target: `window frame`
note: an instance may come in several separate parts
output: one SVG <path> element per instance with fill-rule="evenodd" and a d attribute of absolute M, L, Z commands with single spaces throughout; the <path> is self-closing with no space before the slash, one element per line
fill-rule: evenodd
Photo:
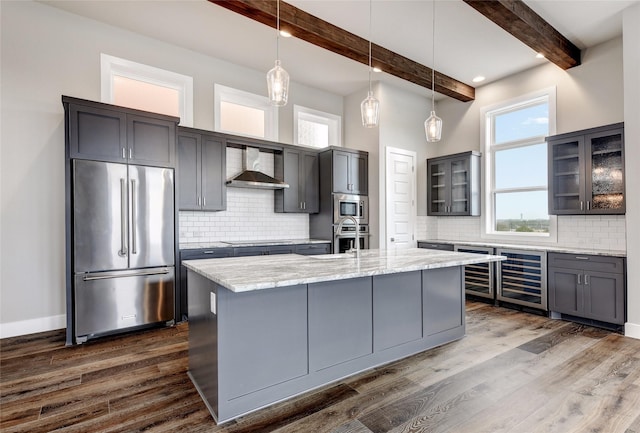
<path fill-rule="evenodd" d="M 272 141 L 279 141 L 278 114 L 279 114 L 278 107 L 272 105 L 267 97 L 226 86 L 214 82 L 214 130 L 218 132 L 244 136 Z M 265 113 L 264 136 L 259 136 L 240 133 L 236 131 L 228 131 L 221 128 L 221 105 L 222 101 L 261 110 Z"/>
<path fill-rule="evenodd" d="M 299 143 L 298 131 L 300 119 L 326 125 L 328 126 L 329 135 L 327 147 L 332 146 L 342 147 L 342 117 L 334 114 L 313 109 L 299 105 L 294 105 L 293 114 L 293 144 L 298 146 L 311 147 L 318 149 L 323 149 L 324 147 L 313 146 L 307 144 Z"/>
<path fill-rule="evenodd" d="M 170 88 L 176 90 L 179 94 L 179 109 L 180 125 L 191 127 L 193 124 L 193 78 L 189 76 L 177 73 L 159 68 L 101 53 L 100 55 L 101 69 L 101 101 L 105 103 L 113 103 L 113 80 L 114 76 L 119 76 L 159 86 Z"/>
<path fill-rule="evenodd" d="M 496 151 L 515 149 L 537 144 L 546 143 L 546 136 L 536 136 L 496 145 L 492 144 L 495 137 L 495 114 L 502 114 L 536 105 L 543 99 L 547 100 L 549 113 L 548 136 L 556 134 L 556 86 L 533 92 L 482 108 L 480 118 L 481 145 L 484 153 L 483 197 L 481 209 L 481 238 L 505 241 L 545 243 L 557 243 L 557 217 L 549 214 L 549 233 L 513 232 L 502 232 L 495 230 L 496 224 L 495 217 L 496 195 L 500 193 L 539 191 L 544 190 L 548 193 L 549 187 L 548 182 L 544 189 L 541 185 L 535 186 L 506 188 L 496 189 L 494 172 Z"/>

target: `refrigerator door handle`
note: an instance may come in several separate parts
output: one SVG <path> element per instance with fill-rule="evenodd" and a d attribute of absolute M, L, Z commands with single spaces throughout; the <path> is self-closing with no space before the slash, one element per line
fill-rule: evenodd
<path fill-rule="evenodd" d="M 131 183 L 131 195 L 132 193 L 131 208 L 132 220 L 131 224 L 132 236 L 131 244 L 132 249 L 131 254 L 137 254 L 137 213 L 136 190 L 136 180 L 132 178 Z"/>
<path fill-rule="evenodd" d="M 170 273 L 170 269 L 163 269 L 161 270 L 144 270 L 136 272 L 128 273 L 117 272 L 115 273 L 102 273 L 99 275 L 87 275 L 83 276 L 83 281 L 91 281 L 116 278 L 131 277 L 145 276 L 154 275 L 164 275 Z"/>
<path fill-rule="evenodd" d="M 127 215 L 126 184 L 126 180 L 123 178 L 120 179 L 121 193 L 121 249 L 118 253 L 122 258 L 128 254 L 127 249 L 127 238 L 126 234 L 127 220 Z"/>

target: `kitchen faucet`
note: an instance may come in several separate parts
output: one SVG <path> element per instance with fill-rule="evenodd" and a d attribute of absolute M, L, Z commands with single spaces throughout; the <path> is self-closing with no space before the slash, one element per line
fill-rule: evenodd
<path fill-rule="evenodd" d="M 352 248 L 346 252 L 354 252 L 356 258 L 360 258 L 360 243 L 359 239 L 360 233 L 360 228 L 358 220 L 352 216 L 348 215 L 343 217 L 339 220 L 338 226 L 335 233 L 339 234 L 341 233 L 342 227 L 345 221 L 349 219 L 353 221 L 355 225 L 355 251 L 352 244 Z"/>

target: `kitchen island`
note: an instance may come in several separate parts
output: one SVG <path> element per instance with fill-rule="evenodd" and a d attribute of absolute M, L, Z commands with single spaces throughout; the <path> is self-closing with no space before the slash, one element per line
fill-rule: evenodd
<path fill-rule="evenodd" d="M 359 259 L 348 254 L 313 256 L 289 255 L 246 257 L 183 261 L 188 270 L 189 328 L 189 375 L 216 421 L 222 423 L 258 409 L 365 370 L 462 338 L 465 332 L 463 265 L 502 260 L 501 256 L 484 255 L 417 249 L 398 251 L 363 250 Z"/>

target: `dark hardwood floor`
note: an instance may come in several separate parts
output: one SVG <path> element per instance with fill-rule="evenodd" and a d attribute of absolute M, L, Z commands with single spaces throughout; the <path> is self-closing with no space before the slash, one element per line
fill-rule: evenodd
<path fill-rule="evenodd" d="M 75 347 L 65 347 L 63 330 L 0 340 L 0 431 L 5 432 L 196 432 L 251 433 L 268 432 L 343 433 L 432 432 L 479 433 L 483 432 L 640 433 L 640 341 L 598 329 L 479 303 L 467 302 L 467 336 L 461 340 L 367 372 L 217 427 L 186 374 L 188 362 L 187 324 L 102 340 Z"/>

